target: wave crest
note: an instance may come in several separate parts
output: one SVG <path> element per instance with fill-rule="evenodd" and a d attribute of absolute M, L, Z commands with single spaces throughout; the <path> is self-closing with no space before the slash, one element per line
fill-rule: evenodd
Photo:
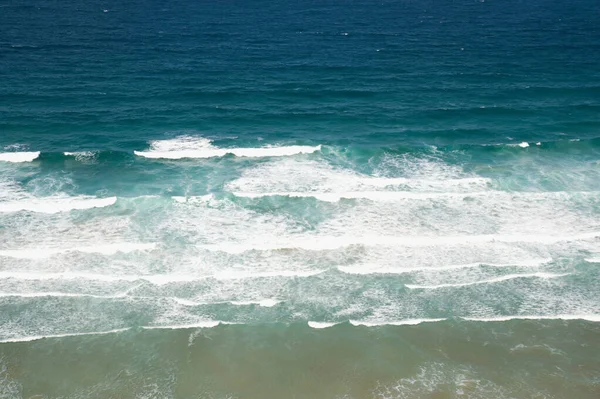
<path fill-rule="evenodd" d="M 0 161 L 15 163 L 31 162 L 39 157 L 40 153 L 39 151 L 35 152 L 12 152 L 0 153 Z"/>
<path fill-rule="evenodd" d="M 231 154 L 238 157 L 248 157 L 253 158 L 290 156 L 300 154 L 309 154 L 321 150 L 321 145 L 313 146 L 302 146 L 298 145 L 250 148 L 220 148 L 212 145 L 211 141 L 205 138 L 197 137 L 183 136 L 168 140 L 158 140 L 150 142 L 150 149 L 146 151 L 134 151 L 135 155 L 147 158 L 156 159 L 175 159 L 198 158 L 208 158 L 221 157 Z"/>

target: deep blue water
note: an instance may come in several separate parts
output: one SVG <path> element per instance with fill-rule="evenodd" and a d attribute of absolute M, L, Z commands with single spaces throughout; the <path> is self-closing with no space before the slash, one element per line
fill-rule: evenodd
<path fill-rule="evenodd" d="M 600 394 L 600 299 L 600 6 L 596 0 L 363 1 L 43 1 L 0 1 L 0 398 L 127 398 L 597 398 Z"/>
<path fill-rule="evenodd" d="M 271 142 L 288 141 L 370 145 L 496 143 L 509 140 L 532 141 L 597 137 L 600 71 L 599 6 L 592 0 L 570 2 L 554 1 L 462 1 L 442 2 L 422 1 L 374 2 L 273 1 L 211 2 L 202 1 L 58 2 L 4 2 L 0 16 L 1 144 L 25 143 L 45 151 L 114 149 L 131 150 L 173 132 L 190 130 L 211 138 L 235 136 L 250 143 L 259 136 Z"/>

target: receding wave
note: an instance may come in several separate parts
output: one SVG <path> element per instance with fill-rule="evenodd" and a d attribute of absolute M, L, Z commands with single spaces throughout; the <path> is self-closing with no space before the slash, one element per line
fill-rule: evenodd
<path fill-rule="evenodd" d="M 510 235 L 475 235 L 453 236 L 365 236 L 361 237 L 339 236 L 325 236 L 301 237 L 280 242 L 229 243 L 209 244 L 199 246 L 209 251 L 219 251 L 236 254 L 254 250 L 262 251 L 292 249 L 315 250 L 332 250 L 354 245 L 373 246 L 396 246 L 417 247 L 443 245 L 465 245 L 497 242 L 502 243 L 531 243 L 550 244 L 567 241 L 587 240 L 600 237 L 600 231 L 565 236 L 545 235 L 526 235 L 522 234 Z"/>
<path fill-rule="evenodd" d="M 536 321 L 555 320 L 573 321 L 580 320 L 592 322 L 600 322 L 600 314 L 558 314 L 556 315 L 515 315 L 484 317 L 457 317 L 456 320 L 461 320 L 471 322 L 502 322 L 516 320 L 532 320 Z M 319 322 L 309 321 L 308 326 L 314 329 L 322 329 L 331 327 L 340 324 L 347 324 L 356 327 L 414 326 L 427 323 L 433 323 L 446 321 L 452 319 L 446 318 L 417 318 L 413 319 L 393 320 L 349 320 L 348 323 L 344 322 Z M 111 334 L 125 332 L 133 329 L 131 327 L 120 328 L 105 331 L 85 332 L 80 332 L 56 334 L 44 334 L 0 339 L 0 343 L 9 343 L 33 341 L 48 338 L 64 338 L 82 336 Z M 137 327 L 146 330 L 158 330 L 162 329 L 169 330 L 213 328 L 224 325 L 247 325 L 246 323 L 212 320 L 205 320 L 190 323 L 178 324 L 166 324 L 142 326 Z"/>
<path fill-rule="evenodd" d="M 454 287 L 461 287 L 474 285 L 487 284 L 491 284 L 505 281 L 514 279 L 525 278 L 531 278 L 550 279 L 562 277 L 570 274 L 571 273 L 557 274 L 553 273 L 537 272 L 539 273 L 516 274 L 512 274 L 489 279 L 482 280 L 473 282 L 457 283 L 450 283 L 435 285 L 416 285 L 406 284 L 405 286 L 410 289 L 436 289 Z"/>
<path fill-rule="evenodd" d="M 484 317 L 479 318 L 467 317 L 460 317 L 464 320 L 470 321 L 489 322 L 498 322 L 514 320 L 583 320 L 595 322 L 600 322 L 600 315 L 592 314 L 579 314 L 569 315 L 563 314 L 561 315 L 512 315 L 506 316 Z"/>
<path fill-rule="evenodd" d="M 267 157 L 275 157 L 290 156 L 300 154 L 309 154 L 321 150 L 321 145 L 313 146 L 302 146 L 298 145 L 286 146 L 276 146 L 249 148 L 221 148 L 213 146 L 210 140 L 199 137 L 182 136 L 168 140 L 158 140 L 151 142 L 150 149 L 145 151 L 134 151 L 135 155 L 155 159 L 174 159 L 197 158 L 207 158 L 222 157 L 230 154 L 239 157 L 248 157 L 252 158 Z"/>
<path fill-rule="evenodd" d="M 11 338 L 5 339 L 0 340 L 0 344 L 1 343 L 28 342 L 48 338 L 60 338 L 80 336 L 95 335 L 100 335 L 118 333 L 130 330 L 130 328 L 123 328 L 119 329 L 115 329 L 106 331 L 92 332 L 73 333 L 55 334 L 44 335 L 30 336 Z"/>
<path fill-rule="evenodd" d="M 42 339 L 61 338 L 82 336 L 101 335 L 119 333 L 131 330 L 130 326 L 125 328 L 114 329 L 105 331 L 87 332 L 66 333 L 60 334 L 49 334 L 0 339 L 0 343 L 28 342 Z M 231 323 L 218 321 L 202 321 L 195 323 L 176 325 L 143 326 L 140 328 L 149 330 L 154 329 L 177 329 L 200 328 L 212 328 L 222 324 L 235 324 Z"/>
<path fill-rule="evenodd" d="M 408 319 L 396 321 L 365 321 L 349 320 L 350 324 L 356 326 L 362 326 L 371 327 L 391 325 L 393 326 L 408 325 L 417 325 L 423 323 L 433 322 L 437 322 L 447 320 L 446 318 L 431 318 L 429 319 L 424 318 L 420 319 Z"/>
<path fill-rule="evenodd" d="M 340 323 L 330 322 L 322 322 L 308 321 L 308 326 L 315 329 L 319 329 L 328 328 Z"/>
<path fill-rule="evenodd" d="M 155 249 L 156 245 L 155 243 L 119 243 L 115 244 L 103 244 L 91 246 L 87 246 L 64 248 L 46 248 L 40 247 L 24 249 L 10 250 L 0 250 L 0 256 L 22 259 L 38 259 L 47 258 L 59 254 L 72 252 L 95 253 L 106 255 L 113 255 L 117 253 L 126 253 L 136 251 L 145 251 Z"/>
<path fill-rule="evenodd" d="M 46 198 L 26 199 L 19 201 L 4 202 L 0 204 L 0 212 L 6 213 L 24 211 L 54 214 L 52 213 L 67 212 L 73 210 L 80 210 L 105 207 L 115 204 L 117 197 L 100 198 L 82 197 L 48 197 Z"/>
<path fill-rule="evenodd" d="M 0 161 L 15 163 L 31 162 L 32 161 L 39 157 L 40 153 L 39 151 L 35 152 L 12 152 L 0 153 Z"/>

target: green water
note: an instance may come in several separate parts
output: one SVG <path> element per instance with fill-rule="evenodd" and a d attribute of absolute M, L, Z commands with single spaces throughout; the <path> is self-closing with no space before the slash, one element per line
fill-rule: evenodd
<path fill-rule="evenodd" d="M 600 393 L 598 385 L 599 358 L 590 354 L 598 351 L 599 328 L 595 322 L 553 321 L 512 321 L 493 323 L 451 321 L 413 326 L 368 328 L 341 325 L 322 330 L 314 330 L 304 325 L 267 325 L 245 326 L 227 325 L 205 330 L 194 329 L 137 331 L 62 339 L 50 338 L 33 342 L 12 344 L 3 348 L 2 394 L 26 397 L 68 397 L 221 398 L 236 397 L 259 398 L 367 397 L 378 398 L 525 398 L 564 397 L 595 398 Z M 28 381 L 22 387 L 18 381 Z M 64 384 L 66 375 L 70 384 Z"/>
<path fill-rule="evenodd" d="M 600 32 L 600 8 L 595 0 L 485 1 L 202 1 L 0 1 L 0 399 L 207 398 L 477 398 L 596 399 L 600 397 Z"/>

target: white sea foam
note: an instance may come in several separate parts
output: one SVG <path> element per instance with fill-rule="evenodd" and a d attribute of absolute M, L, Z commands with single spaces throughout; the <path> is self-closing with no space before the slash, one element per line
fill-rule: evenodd
<path fill-rule="evenodd" d="M 218 304 L 231 304 L 235 306 L 240 306 L 257 305 L 263 307 L 272 307 L 282 302 L 281 301 L 273 299 L 252 300 L 242 301 L 228 301 L 206 302 L 202 302 L 194 301 L 186 299 L 178 298 L 171 298 L 176 302 L 182 305 L 187 306 L 215 305 Z"/>
<path fill-rule="evenodd" d="M 31 298 L 48 298 L 52 297 L 61 298 L 84 298 L 107 299 L 122 299 L 128 297 L 127 292 L 111 295 L 100 295 L 81 293 L 49 292 L 0 292 L 0 297 Z M 282 302 L 274 299 L 249 300 L 245 301 L 228 301 L 206 302 L 199 302 L 181 298 L 173 297 L 157 297 L 129 296 L 129 298 L 156 300 L 163 299 L 168 299 L 185 306 L 217 305 L 218 304 L 231 304 L 235 306 L 240 306 L 257 305 L 261 307 L 272 307 Z M 144 280 L 136 278 L 126 277 L 124 279 L 116 277 L 111 277 L 103 279 L 100 275 L 82 275 L 93 280 L 108 281 L 131 281 Z M 70 277 L 74 279 L 78 278 L 77 275 L 68 275 L 65 277 Z M 3 274 L 0 274 L 1 279 Z"/>
<path fill-rule="evenodd" d="M 253 305 L 257 305 L 263 307 L 272 307 L 282 302 L 274 299 L 264 299 L 262 300 L 238 301 L 231 301 L 230 303 L 234 305 L 240 306 Z"/>
<path fill-rule="evenodd" d="M 183 203 L 196 204 L 206 203 L 215 197 L 214 196 L 213 194 L 206 194 L 208 195 L 196 196 L 175 196 L 171 197 L 173 200 L 179 203 Z"/>
<path fill-rule="evenodd" d="M 461 317 L 462 319 L 470 321 L 491 322 L 497 322 L 515 320 L 583 320 L 595 322 L 600 322 L 600 315 L 592 314 L 560 314 L 558 315 L 512 315 L 506 316 L 484 317 Z"/>
<path fill-rule="evenodd" d="M 66 156 L 83 157 L 90 157 L 95 155 L 96 154 L 92 151 L 80 151 L 78 152 L 66 152 L 62 153 Z"/>
<path fill-rule="evenodd" d="M 65 272 L 51 273 L 18 272 L 13 271 L 0 271 L 0 279 L 9 279 L 9 278 L 21 280 L 80 280 L 78 279 L 87 280 L 91 280 L 108 282 L 127 281 L 134 281 L 141 280 L 142 276 L 130 275 L 98 274 L 92 273 Z"/>
<path fill-rule="evenodd" d="M 132 330 L 128 327 L 126 328 L 122 328 L 105 331 L 73 333 L 53 334 L 30 336 L 0 339 L 0 343 L 28 342 L 48 338 L 59 338 L 83 336 L 112 334 Z M 142 326 L 141 329 L 177 329 L 200 328 L 212 328 L 222 324 L 236 324 L 234 323 L 215 321 L 203 321 L 194 323 L 177 325 Z"/>
<path fill-rule="evenodd" d="M 206 302 L 199 302 L 181 298 L 173 298 L 173 301 L 184 306 L 197 306 L 209 304 Z"/>
<path fill-rule="evenodd" d="M 600 257 L 593 257 L 591 258 L 586 258 L 585 260 L 586 262 L 595 263 L 600 263 Z"/>
<path fill-rule="evenodd" d="M 210 277 L 205 275 L 198 275 L 176 274 L 158 274 L 154 275 L 126 275 L 120 276 L 129 281 L 134 281 L 139 280 L 146 281 L 152 284 L 160 286 L 175 283 L 184 283 L 207 279 L 206 278 Z"/>
<path fill-rule="evenodd" d="M 260 193 L 236 192 L 232 193 L 236 196 L 248 198 L 256 198 L 278 196 L 293 198 L 314 198 L 321 201 L 328 202 L 338 202 L 342 199 L 366 199 L 374 201 L 392 201 L 421 199 L 444 198 L 461 198 L 482 195 L 490 195 L 486 192 L 478 193 L 441 193 L 434 192 L 430 193 L 424 192 L 396 191 L 358 191 L 354 192 L 282 192 Z"/>
<path fill-rule="evenodd" d="M 525 148 L 529 147 L 529 143 L 527 142 L 522 142 L 517 144 L 513 143 L 510 143 L 506 144 L 502 143 L 496 144 L 491 144 L 494 146 L 501 146 L 514 147 L 518 147 Z M 483 146 L 488 146 L 487 144 L 483 144 Z"/>
<path fill-rule="evenodd" d="M 304 160 L 286 158 L 271 161 L 245 170 L 240 178 L 227 184 L 225 188 L 229 191 L 249 196 L 255 195 L 259 196 L 265 193 L 300 195 L 309 195 L 335 193 L 370 192 L 375 189 L 394 188 L 400 188 L 421 192 L 447 192 L 480 191 L 488 188 L 489 179 L 475 176 L 463 176 L 457 173 L 449 174 L 432 166 L 426 167 L 432 173 L 424 174 L 411 171 L 409 176 L 395 177 L 364 175 L 350 169 L 335 167 L 322 161 Z"/>
<path fill-rule="evenodd" d="M 360 237 L 344 236 L 301 236 L 283 241 L 258 242 L 224 242 L 217 244 L 206 244 L 199 247 L 212 251 L 220 251 L 228 253 L 237 254 L 253 250 L 263 251 L 289 249 L 315 250 L 315 251 L 336 249 L 354 245 L 373 246 L 395 246 L 418 247 L 445 245 L 463 245 L 489 243 L 529 243 L 552 244 L 557 242 L 587 240 L 600 237 L 600 231 L 563 236 L 545 235 L 527 235 L 523 234 L 509 235 L 472 235 L 450 236 L 364 236 Z"/>
<path fill-rule="evenodd" d="M 361 183 L 368 186 L 383 187 L 405 185 L 437 187 L 438 186 L 442 187 L 446 186 L 474 186 L 489 184 L 489 179 L 480 177 L 446 178 L 448 179 L 440 180 L 434 178 L 430 179 L 421 178 L 389 177 L 364 176 L 359 179 L 360 184 Z"/>
<path fill-rule="evenodd" d="M 285 146 L 283 147 L 242 148 L 220 148 L 197 150 L 188 150 L 164 152 L 152 151 L 133 151 L 136 155 L 148 158 L 159 159 L 174 159 L 197 158 L 206 158 L 221 157 L 230 154 L 240 157 L 275 157 L 288 156 L 300 154 L 309 154 L 320 150 L 322 146 Z"/>
<path fill-rule="evenodd" d="M 461 269 L 468 268 L 475 268 L 483 266 L 496 267 L 536 267 L 551 261 L 551 258 L 542 258 L 538 259 L 534 259 L 503 263 L 495 263 L 479 262 L 464 264 L 437 266 L 402 267 L 393 268 L 389 267 L 383 268 L 379 266 L 375 265 L 345 266 L 338 266 L 338 270 L 348 274 L 404 274 L 418 272 L 440 271 Z"/>
<path fill-rule="evenodd" d="M 322 329 L 331 327 L 339 323 L 331 322 L 322 322 L 308 321 L 308 326 L 315 329 Z"/>
<path fill-rule="evenodd" d="M 47 197 L 45 198 L 26 198 L 18 201 L 0 202 L 0 212 L 6 213 L 24 211 L 52 214 L 62 212 L 67 212 L 73 210 L 80 210 L 105 207 L 115 204 L 117 197 L 100 198 L 86 197 Z"/>
<path fill-rule="evenodd" d="M 512 274 L 479 281 L 472 282 L 458 283 L 451 283 L 435 285 L 418 285 L 406 284 L 405 286 L 410 289 L 436 289 L 452 287 L 460 287 L 473 285 L 486 284 L 491 284 L 519 278 L 531 278 L 550 279 L 557 278 L 569 275 L 569 273 L 561 274 L 550 273 L 540 272 L 535 273 L 519 274 Z"/>
<path fill-rule="evenodd" d="M 77 152 L 64 152 L 63 154 L 67 157 L 71 157 L 75 158 L 76 161 L 86 163 L 95 160 L 98 154 L 98 152 L 92 151 L 81 151 Z"/>
<path fill-rule="evenodd" d="M 299 271 L 287 270 L 275 271 L 253 272 L 245 272 L 234 270 L 230 271 L 226 271 L 215 273 L 212 277 L 218 280 L 228 280 L 237 279 L 258 278 L 281 277 L 308 277 L 320 274 L 326 270 L 313 270 Z"/>
<path fill-rule="evenodd" d="M 480 322 L 501 322 L 513 320 L 564 320 L 568 321 L 577 320 L 582 320 L 594 322 L 600 322 L 600 315 L 592 314 L 560 314 L 556 315 L 517 315 L 486 317 L 460 317 L 461 320 Z M 55 334 L 48 334 L 0 339 L 0 343 L 28 342 L 48 338 L 60 338 L 82 336 L 112 334 L 132 330 L 128 327 L 104 331 Z M 447 320 L 447 318 L 423 318 L 419 319 L 408 319 L 396 321 L 392 320 L 382 320 L 366 321 L 350 320 L 349 323 L 354 326 L 374 327 L 383 326 L 412 326 L 424 323 L 439 322 Z M 172 330 L 181 329 L 204 328 L 212 328 L 222 325 L 238 324 L 240 323 L 227 322 L 212 320 L 206 320 L 192 323 L 142 326 L 141 328 L 150 330 L 155 329 L 167 329 Z M 311 328 L 321 329 L 330 327 L 340 323 L 326 322 L 317 322 L 309 321 L 308 324 Z"/>
<path fill-rule="evenodd" d="M 106 299 L 115 299 L 127 297 L 125 293 L 115 295 L 99 295 L 79 293 L 48 292 L 35 292 L 29 293 L 7 292 L 0 292 L 0 297 L 8 297 L 31 298 L 61 297 L 74 298 L 85 297 L 89 298 Z"/>
<path fill-rule="evenodd" d="M 221 148 L 213 146 L 210 140 L 202 138 L 186 136 L 182 136 L 177 138 L 169 140 L 158 140 L 151 142 L 150 149 L 146 151 L 133 151 L 136 155 L 148 158 L 161 159 L 205 158 L 220 157 L 230 154 L 240 157 L 278 157 L 313 153 L 321 150 L 321 146 L 292 146 L 245 148 Z"/>
<path fill-rule="evenodd" d="M 84 280 L 110 282 L 129 281 L 127 282 L 145 281 L 158 286 L 174 283 L 180 283 L 191 282 L 205 279 L 210 276 L 169 275 L 136 275 L 114 274 L 84 273 L 86 272 L 67 272 L 45 273 L 7 271 L 0 271 L 0 279 L 5 278 L 11 278 L 21 280 Z M 177 299 L 177 301 L 186 301 L 182 300 Z"/>
<path fill-rule="evenodd" d="M 211 140 L 198 136 L 182 135 L 171 139 L 159 140 L 154 140 L 150 142 L 150 150 L 161 152 L 168 152 L 188 150 L 199 149 L 209 149 L 214 148 L 211 143 Z"/>
<path fill-rule="evenodd" d="M 0 250 L 0 256 L 22 259 L 38 259 L 47 258 L 59 254 L 71 252 L 96 253 L 106 255 L 113 255 L 117 253 L 126 253 L 136 251 L 146 251 L 155 249 L 156 245 L 155 243 L 117 243 L 115 244 L 102 244 L 91 246 L 86 246 L 63 248 L 47 248 L 41 247 L 13 250 Z"/>
<path fill-rule="evenodd" d="M 40 153 L 39 151 L 35 152 L 12 152 L 0 153 L 0 161 L 15 163 L 31 162 L 32 161 L 39 157 Z"/>
<path fill-rule="evenodd" d="M 516 199 L 531 200 L 568 198 L 575 195 L 597 195 L 600 193 L 595 191 L 575 192 L 518 192 L 498 191 L 486 190 L 488 191 L 464 192 L 431 192 L 409 191 L 352 191 L 330 192 L 313 191 L 299 192 L 233 192 L 234 196 L 245 198 L 258 198 L 279 196 L 293 198 L 314 198 L 321 201 L 328 202 L 338 202 L 342 199 L 368 199 L 374 201 L 397 201 L 406 200 L 443 199 L 486 198 L 498 197 L 498 199 L 512 200 Z"/>
<path fill-rule="evenodd" d="M 38 340 L 46 338 L 59 338 L 80 336 L 95 335 L 100 335 L 118 333 L 130 330 L 130 328 L 122 328 L 120 329 L 115 329 L 106 331 L 94 332 L 73 333 L 55 334 L 44 335 L 32 336 L 18 337 L 14 338 L 0 339 L 0 343 L 4 343 L 25 342 Z"/>
<path fill-rule="evenodd" d="M 398 326 L 403 325 L 417 325 L 423 323 L 444 321 L 447 318 L 433 318 L 429 319 L 408 319 L 397 321 L 363 321 L 349 320 L 350 324 L 357 326 L 365 326 L 370 327 L 390 325 Z"/>
<path fill-rule="evenodd" d="M 6 279 L 11 278 L 21 280 L 85 280 L 111 282 L 126 281 L 132 282 L 139 281 L 145 281 L 158 286 L 174 283 L 184 283 L 205 280 L 211 278 L 218 280 L 229 280 L 258 278 L 281 277 L 307 277 L 319 274 L 324 272 L 324 270 L 312 270 L 308 271 L 282 271 L 260 272 L 241 272 L 235 271 L 218 273 L 213 275 L 194 275 L 172 274 L 142 275 L 126 274 L 107 274 L 76 272 L 58 272 L 54 273 L 7 271 L 0 271 L 0 279 Z M 277 302 L 271 299 L 266 299 L 259 301 L 253 301 L 232 303 L 237 305 L 255 303 L 261 306 L 274 306 Z M 200 304 L 195 302 L 182 299 L 176 299 L 180 303 L 193 306 Z"/>

